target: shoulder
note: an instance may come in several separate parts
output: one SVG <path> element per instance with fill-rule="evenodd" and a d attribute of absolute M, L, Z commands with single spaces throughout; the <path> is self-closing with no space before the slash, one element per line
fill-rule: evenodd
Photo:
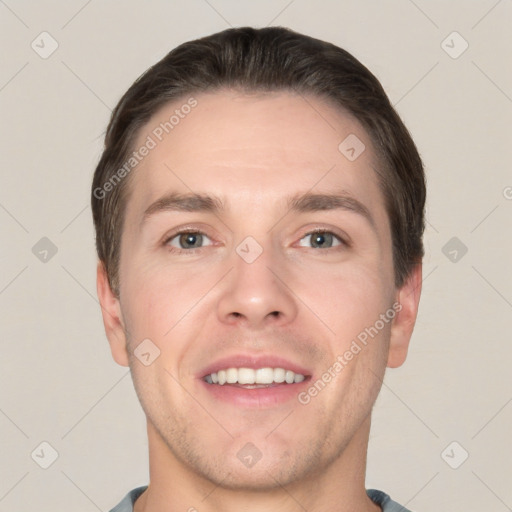
<path fill-rule="evenodd" d="M 371 500 L 382 508 L 383 512 L 411 512 L 411 511 L 398 503 L 392 500 L 389 495 L 379 490 L 373 489 L 369 489 L 366 491 Z"/>
<path fill-rule="evenodd" d="M 133 512 L 133 508 L 134 504 L 137 499 L 147 488 L 147 486 L 141 486 L 130 491 L 117 506 L 116 506 L 109 512 Z"/>

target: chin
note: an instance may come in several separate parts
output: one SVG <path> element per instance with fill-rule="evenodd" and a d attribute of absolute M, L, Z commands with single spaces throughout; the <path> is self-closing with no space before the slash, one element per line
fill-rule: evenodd
<path fill-rule="evenodd" d="M 205 476 L 211 481 L 222 488 L 234 491 L 257 492 L 269 492 L 275 490 L 282 491 L 282 486 L 287 485 L 294 482 L 298 476 L 292 467 L 279 464 L 264 465 L 261 461 L 251 468 L 240 467 L 239 465 L 234 465 L 221 473 L 211 473 Z"/>

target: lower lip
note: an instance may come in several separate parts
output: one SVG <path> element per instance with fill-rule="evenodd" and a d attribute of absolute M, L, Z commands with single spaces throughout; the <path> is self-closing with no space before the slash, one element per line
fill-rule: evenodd
<path fill-rule="evenodd" d="M 301 390 L 308 384 L 309 378 L 299 383 L 287 384 L 274 384 L 268 387 L 258 388 L 246 388 L 234 385 L 224 384 L 226 385 L 210 384 L 201 379 L 200 382 L 214 399 L 229 403 L 241 407 L 254 408 L 266 408 L 281 405 L 293 399 L 297 400 L 297 397 Z"/>

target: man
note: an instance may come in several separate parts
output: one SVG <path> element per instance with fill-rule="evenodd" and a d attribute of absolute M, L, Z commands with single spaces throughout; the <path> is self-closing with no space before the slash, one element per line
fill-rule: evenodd
<path fill-rule="evenodd" d="M 150 486 L 133 489 L 113 511 L 117 512 L 224 511 L 407 511 L 380 491 L 364 489 L 365 472 L 371 413 L 386 369 L 404 363 L 417 312 L 421 287 L 425 191 L 422 163 L 414 144 L 376 78 L 352 56 L 338 47 L 282 28 L 232 29 L 181 45 L 141 76 L 121 99 L 107 129 L 104 151 L 93 178 L 92 201 L 99 259 L 97 285 L 106 332 L 115 362 L 130 367 L 136 391 L 147 418 L 150 470 Z"/>

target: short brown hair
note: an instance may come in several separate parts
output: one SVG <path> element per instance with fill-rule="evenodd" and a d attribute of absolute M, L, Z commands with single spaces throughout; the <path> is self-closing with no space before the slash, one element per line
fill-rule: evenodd
<path fill-rule="evenodd" d="M 111 288 L 115 294 L 119 293 L 118 271 L 120 256 L 120 245 L 129 179 L 122 179 L 127 173 L 120 170 L 129 157 L 140 129 L 163 105 L 195 93 L 210 92 L 226 88 L 244 91 L 290 91 L 327 98 L 354 116 L 368 132 L 379 159 L 379 179 L 390 221 L 396 286 L 402 285 L 416 263 L 420 262 L 424 253 L 422 238 L 424 229 L 425 180 L 422 162 L 412 138 L 391 104 L 377 78 L 350 53 L 330 43 L 309 37 L 281 27 L 259 28 L 244 27 L 226 30 L 206 37 L 181 44 L 139 77 L 123 96 L 113 111 L 106 133 L 104 150 L 94 174 L 91 198 L 98 256 L 105 266 Z"/>

